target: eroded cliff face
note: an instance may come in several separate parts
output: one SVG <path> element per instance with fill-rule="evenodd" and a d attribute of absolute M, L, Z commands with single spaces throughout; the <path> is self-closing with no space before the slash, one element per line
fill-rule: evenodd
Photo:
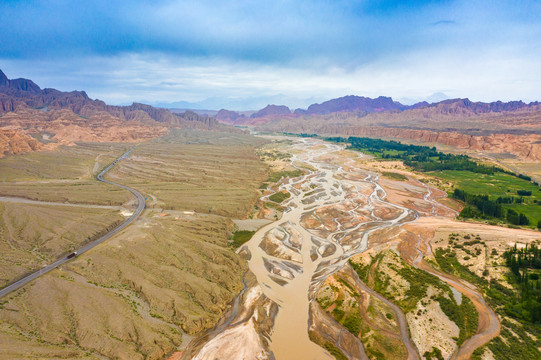
<path fill-rule="evenodd" d="M 484 151 L 494 153 L 507 153 L 512 154 L 523 160 L 532 161 L 541 161 L 541 135 L 534 134 L 524 135 L 500 134 L 495 134 L 484 136 L 477 136 L 452 132 L 439 132 L 426 130 L 406 129 L 396 128 L 374 127 L 344 126 L 331 125 L 329 126 L 322 126 L 314 131 L 315 133 L 336 136 L 358 136 L 390 138 L 410 140 L 454 146 L 461 149 L 467 149 Z"/>
<path fill-rule="evenodd" d="M 6 154 L 21 154 L 25 153 L 40 150 L 46 146 L 32 137 L 19 130 L 9 129 L 0 129 L 0 157 L 2 157 Z"/>
<path fill-rule="evenodd" d="M 77 141 L 94 142 L 129 142 L 147 140 L 167 133 L 168 128 L 160 123 L 154 122 L 145 123 L 136 121 L 124 121 L 107 113 L 96 113 L 88 118 L 78 115 L 67 109 L 43 111 L 29 108 L 24 105 L 20 105 L 16 112 L 9 112 L 0 117 L 0 130 L 8 136 L 18 138 L 17 143 L 20 143 L 20 139 L 27 139 L 32 145 L 28 147 L 4 147 L 3 155 L 21 153 L 21 151 L 15 151 L 15 148 L 26 148 L 25 152 L 49 149 L 59 145 L 70 145 Z"/>
<path fill-rule="evenodd" d="M 219 130 L 233 132 L 243 132 L 237 129 L 220 124 L 214 118 L 187 111 L 181 114 L 173 113 L 166 109 L 156 108 L 149 105 L 134 103 L 130 106 L 111 106 L 100 100 L 91 100 L 84 91 L 63 92 L 53 89 L 42 89 L 29 79 L 9 79 L 0 69 L 0 157 L 9 154 L 16 154 L 52 148 L 59 145 L 72 145 L 75 141 L 90 142 L 133 142 L 146 140 L 164 135 L 172 128 L 184 128 L 204 130 Z"/>

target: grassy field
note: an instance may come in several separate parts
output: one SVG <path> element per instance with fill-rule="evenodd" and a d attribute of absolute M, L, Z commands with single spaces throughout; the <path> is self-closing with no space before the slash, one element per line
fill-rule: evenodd
<path fill-rule="evenodd" d="M 290 193 L 281 191 L 279 191 L 269 196 L 269 200 L 270 200 L 277 203 L 281 203 L 285 200 L 291 197 Z"/>
<path fill-rule="evenodd" d="M 95 175 L 133 145 L 126 144 L 104 144 L 84 143 L 69 147 L 61 147 L 54 151 L 38 152 L 15 156 L 10 156 L 0 159 L 0 196 L 13 196 L 42 201 L 78 203 L 112 205 L 120 205 L 133 198 L 128 191 L 96 181 Z"/>
<path fill-rule="evenodd" d="M 247 242 L 252 238 L 255 233 L 255 231 L 242 230 L 237 230 L 231 237 L 231 245 L 234 249 L 238 248 L 242 245 Z"/>
<path fill-rule="evenodd" d="M 541 219 L 541 189 L 536 185 L 530 182 L 508 174 L 503 173 L 485 174 L 474 173 L 466 171 L 447 170 L 431 173 L 431 174 L 440 178 L 453 182 L 457 188 L 459 188 L 470 194 L 487 195 L 493 200 L 499 197 L 520 197 L 517 192 L 521 190 L 531 191 L 531 196 L 523 196 L 524 204 L 501 204 L 506 209 L 513 209 L 526 215 L 530 220 L 530 224 L 534 226 L 537 225 L 537 221 Z"/>
<path fill-rule="evenodd" d="M 446 170 L 432 173 L 432 175 L 454 182 L 460 188 L 469 193 L 476 194 L 487 194 L 492 197 L 505 196 L 517 196 L 517 190 L 528 190 L 532 192 L 532 199 L 541 200 L 541 192 L 538 186 L 530 182 L 505 173 L 482 174 L 465 171 Z"/>
<path fill-rule="evenodd" d="M 32 205 L 28 204 L 0 203 L 0 286 L 3 286 L 26 273 L 37 269 L 43 265 L 52 262 L 62 255 L 69 253 L 124 219 L 117 210 L 55 206 Z"/>
<path fill-rule="evenodd" d="M 385 171 L 381 173 L 383 177 L 388 178 L 394 180 L 402 181 L 406 181 L 408 180 L 407 176 L 404 175 L 399 173 L 393 172 L 389 172 Z"/>
<path fill-rule="evenodd" d="M 143 144 L 137 147 L 130 157 L 121 162 L 107 175 L 109 179 L 124 183 L 143 192 L 150 197 L 148 207 L 181 210 L 194 210 L 199 213 L 214 214 L 242 218 L 250 212 L 259 194 L 256 190 L 266 177 L 266 168 L 254 153 L 253 147 L 261 141 L 246 135 L 232 134 L 223 134 L 209 138 L 201 138 L 201 132 L 192 131 L 193 137 L 181 136 L 172 136 Z"/>
<path fill-rule="evenodd" d="M 63 146 L 53 151 L 48 151 L 28 153 L 23 155 L 13 155 L 0 159 L 0 182 L 29 181 L 50 180 L 65 179 L 74 180 L 91 179 L 95 174 L 95 165 L 98 164 L 97 168 L 100 170 L 131 147 L 128 144 L 104 143 L 82 143 L 75 146 Z"/>
<path fill-rule="evenodd" d="M 235 228 L 231 218 L 244 217 L 257 197 L 257 188 L 267 176 L 267 168 L 256 158 L 254 147 L 262 142 L 246 135 L 190 131 L 176 131 L 164 139 L 140 145 L 131 157 L 120 162 L 109 178 L 130 185 L 145 192 L 150 206 L 136 222 L 116 236 L 66 265 L 35 281 L 0 303 L 0 358 L 26 358 L 30 352 L 34 358 L 103 358 L 162 359 L 182 343 L 183 333 L 196 334 L 214 325 L 221 317 L 234 297 L 242 288 L 242 278 L 247 266 L 233 251 L 229 242 Z M 195 214 L 174 209 L 197 209 Z"/>

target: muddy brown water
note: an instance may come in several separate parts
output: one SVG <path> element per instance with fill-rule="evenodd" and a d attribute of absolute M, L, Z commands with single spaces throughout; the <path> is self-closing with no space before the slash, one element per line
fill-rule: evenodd
<path fill-rule="evenodd" d="M 353 166 L 340 166 L 355 160 L 346 159 L 334 164 L 332 154 L 343 149 L 340 145 L 325 143 L 316 139 L 295 139 L 294 152 L 291 163 L 306 163 L 316 170 L 307 175 L 284 182 L 278 188 L 291 193 L 291 197 L 281 205 L 288 207 L 281 219 L 259 229 L 252 239 L 239 250 L 250 253 L 248 264 L 264 295 L 279 306 L 269 338 L 271 354 L 278 360 L 319 359 L 334 359 L 328 352 L 311 341 L 308 335 L 310 302 L 314 300 L 318 290 L 326 278 L 343 267 L 351 256 L 366 250 L 370 234 L 375 231 L 413 221 L 418 217 L 412 210 L 385 201 L 386 193 L 378 183 L 379 175 Z M 368 220 L 349 227 L 341 224 L 339 219 L 334 219 L 335 225 L 332 230 L 322 224 L 319 229 L 308 229 L 301 226 L 301 217 L 322 207 L 343 206 L 349 209 L 347 214 Z M 375 210 L 381 206 L 395 208 L 393 219 L 381 219 L 375 215 Z M 206 342 L 205 349 L 220 348 L 217 337 Z M 354 240 L 342 241 L 348 234 L 355 234 Z M 201 360 L 206 358 L 204 351 L 196 357 Z M 357 204 L 353 209 L 351 203 Z"/>

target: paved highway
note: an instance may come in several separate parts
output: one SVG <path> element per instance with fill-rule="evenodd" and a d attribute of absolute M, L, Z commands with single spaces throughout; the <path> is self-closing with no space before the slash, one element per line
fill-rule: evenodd
<path fill-rule="evenodd" d="M 103 176 L 121 160 L 127 157 L 133 149 L 132 148 L 117 159 L 98 174 L 97 179 L 103 182 L 126 189 L 136 196 L 138 203 L 137 207 L 134 213 L 120 225 L 101 237 L 77 250 L 76 249 L 77 256 L 82 254 L 110 238 L 124 229 L 134 221 L 143 211 L 145 207 L 145 198 L 137 191 L 127 186 L 103 179 Z M 35 272 L 11 284 L 0 290 L 0 298 L 14 291 L 40 276 L 69 261 L 76 256 L 68 258 L 71 254 L 58 260 L 51 264 L 46 266 Z"/>

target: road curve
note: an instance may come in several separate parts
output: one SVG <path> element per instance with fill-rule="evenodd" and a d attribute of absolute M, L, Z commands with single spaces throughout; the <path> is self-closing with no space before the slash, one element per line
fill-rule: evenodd
<path fill-rule="evenodd" d="M 137 198 L 138 202 L 137 208 L 132 215 L 121 224 L 103 236 L 77 250 L 76 251 L 78 256 L 107 240 L 124 229 L 134 221 L 143 211 L 145 207 L 145 198 L 137 191 L 127 186 L 103 179 L 103 176 L 121 160 L 127 157 L 133 149 L 133 148 L 126 152 L 104 169 L 97 175 L 97 180 L 106 183 L 123 188 L 129 191 Z M 16 290 L 31 281 L 65 263 L 73 259 L 66 256 L 58 260 L 53 263 L 42 268 L 7 286 L 0 290 L 0 298 Z"/>

